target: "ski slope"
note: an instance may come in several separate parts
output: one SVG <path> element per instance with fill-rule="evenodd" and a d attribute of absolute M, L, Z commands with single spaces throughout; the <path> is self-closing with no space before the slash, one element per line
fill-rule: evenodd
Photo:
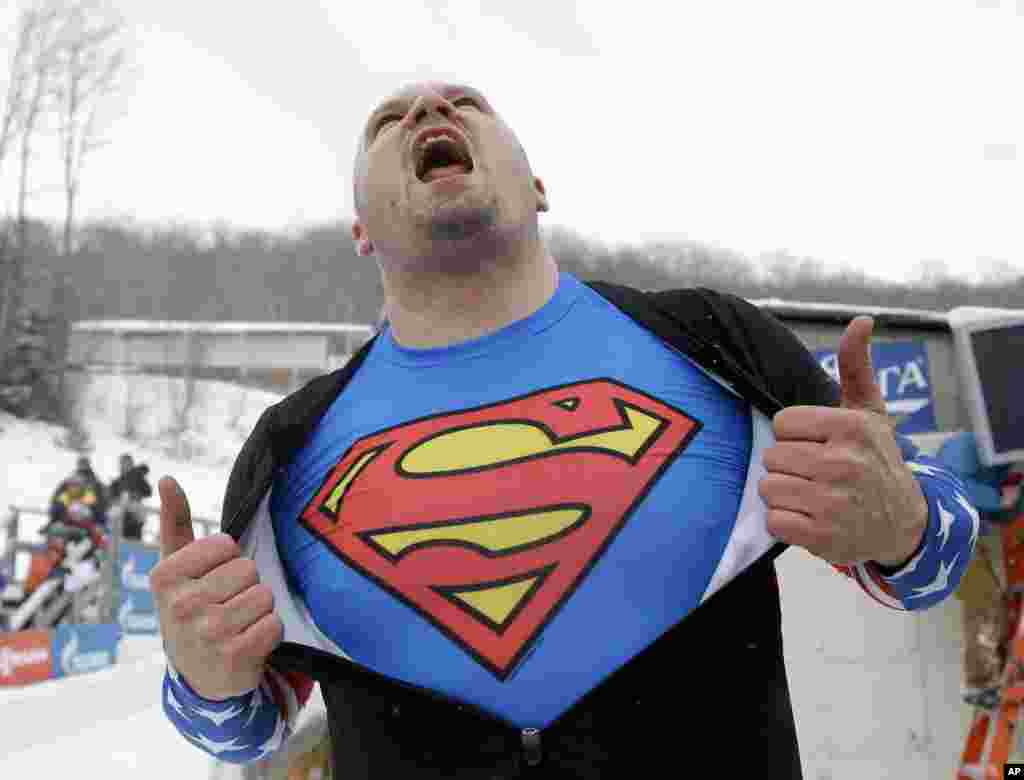
<path fill-rule="evenodd" d="M 0 687 L 0 778 L 96 777 L 105 780 L 210 778 L 214 760 L 183 738 L 164 717 L 159 698 L 165 662 L 159 637 L 126 636 L 120 644 L 118 664 L 112 669 L 18 688 Z M 194 516 L 217 520 L 232 460 L 262 411 L 280 396 L 218 382 L 196 382 L 195 401 L 183 436 L 171 432 L 176 402 L 183 396 L 180 380 L 151 377 L 97 377 L 82 389 L 83 422 L 95 447 L 89 455 L 99 478 L 108 483 L 117 472 L 118 457 L 126 451 L 149 466 L 152 485 L 165 473 L 176 477 L 188 494 Z M 74 469 L 77 453 L 60 446 L 63 428 L 22 420 L 0 413 L 0 511 L 5 515 L 9 506 L 45 508 L 56 485 Z M 42 518 L 24 518 L 19 537 L 31 540 Z M 135 417 L 132 437 L 124 437 L 126 415 Z M 312 708 L 305 719 L 316 713 L 316 702 Z M 0 550 L 6 540 L 0 530 Z M 148 504 L 158 506 L 155 496 Z"/>
<path fill-rule="evenodd" d="M 89 456 L 97 475 L 107 483 L 118 474 L 118 457 L 124 452 L 149 465 L 152 484 L 163 474 L 175 476 L 186 490 L 195 516 L 218 519 L 226 481 L 233 460 L 261 413 L 281 396 L 222 382 L 197 381 L 191 390 L 194 400 L 187 414 L 183 413 L 184 381 L 154 376 L 97 376 L 81 388 L 80 415 L 93 446 Z M 58 443 L 66 433 L 62 427 L 18 419 L 0 412 L 0 509 L 10 505 L 45 507 L 56 485 L 74 469 L 77 454 Z M 183 417 L 186 424 L 181 435 L 173 431 Z"/>
<path fill-rule="evenodd" d="M 122 641 L 117 666 L 97 672 L 18 688 L 0 688 L 0 708 L 5 714 L 0 731 L 0 778 L 87 776 L 113 780 L 208 778 L 214 762 L 180 735 L 164 716 L 160 703 L 160 685 L 165 667 L 159 637 L 127 637 Z"/>
<path fill-rule="evenodd" d="M 185 778 L 203 779 L 212 777 L 215 761 L 181 736 L 164 716 L 160 701 L 160 688 L 165 666 L 159 637 L 128 636 L 122 641 L 117 665 L 101 671 L 18 688 L 0 688 L 0 710 L 5 714 L 0 727 L 0 778 L 93 776 L 105 780 L 181 780 Z M 297 732 L 325 711 L 317 690 L 299 717 Z M 223 780 L 241 775 L 236 767 L 225 767 L 218 776 Z"/>

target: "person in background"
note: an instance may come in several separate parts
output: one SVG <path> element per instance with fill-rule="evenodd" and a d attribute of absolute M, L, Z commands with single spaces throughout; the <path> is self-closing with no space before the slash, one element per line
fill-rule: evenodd
<path fill-rule="evenodd" d="M 80 505 L 91 510 L 93 522 L 106 527 L 107 521 L 104 504 L 93 483 L 87 480 L 80 472 L 76 471 L 60 483 L 51 500 L 49 510 L 49 524 L 64 523 L 70 521 L 69 510 L 73 505 Z"/>
<path fill-rule="evenodd" d="M 109 494 L 111 505 L 120 507 L 123 512 L 122 535 L 126 539 L 141 540 L 145 517 L 140 503 L 154 493 L 147 477 L 150 468 L 145 464 L 135 464 L 132 456 L 126 453 L 121 455 L 119 462 L 119 475 L 110 483 Z"/>
<path fill-rule="evenodd" d="M 86 456 L 77 457 L 75 473 L 81 477 L 89 487 L 93 490 L 103 506 L 106 507 L 108 498 L 106 487 L 95 472 L 92 466 L 90 459 Z"/>
<path fill-rule="evenodd" d="M 962 646 L 962 697 L 969 705 L 991 708 L 997 704 L 1007 655 L 1010 627 L 1004 586 L 996 572 L 995 562 L 1002 557 L 998 542 L 1001 528 L 1019 517 L 1024 510 L 1024 494 L 1021 490 L 1021 473 L 1006 465 L 987 467 L 980 462 L 974 433 L 964 432 L 945 441 L 937 454 L 937 459 L 957 474 L 966 486 L 967 496 L 980 513 L 980 527 L 976 553 L 966 570 L 954 595 L 961 604 Z"/>
<path fill-rule="evenodd" d="M 77 458 L 74 471 L 58 484 L 50 499 L 51 509 L 56 501 L 62 501 L 65 507 L 69 504 L 66 497 L 69 487 L 76 484 L 84 486 L 87 496 L 85 503 L 95 510 L 97 521 L 105 524 L 107 511 L 109 505 L 107 490 L 103 483 L 93 469 L 90 459 L 86 456 L 81 455 Z"/>

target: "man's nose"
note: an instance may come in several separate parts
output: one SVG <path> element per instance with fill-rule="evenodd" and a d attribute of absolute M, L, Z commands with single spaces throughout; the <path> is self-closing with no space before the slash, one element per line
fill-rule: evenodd
<path fill-rule="evenodd" d="M 412 126 L 419 124 L 431 116 L 451 120 L 454 110 L 450 102 L 441 96 L 433 93 L 429 93 L 419 96 L 406 116 L 406 120 Z"/>

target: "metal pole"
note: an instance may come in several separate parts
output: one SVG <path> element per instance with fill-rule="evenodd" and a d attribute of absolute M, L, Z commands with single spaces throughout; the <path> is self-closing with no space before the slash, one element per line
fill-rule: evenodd
<path fill-rule="evenodd" d="M 16 546 L 19 536 L 19 514 L 18 509 L 14 506 L 10 506 L 10 512 L 6 522 L 6 533 L 4 557 L 5 563 L 4 567 L 9 572 L 12 579 L 15 577 L 16 555 Z"/>
<path fill-rule="evenodd" d="M 243 328 L 240 332 L 241 353 L 240 356 L 241 369 L 240 373 L 243 385 L 247 385 L 249 376 L 249 359 L 248 348 L 247 333 Z"/>
<path fill-rule="evenodd" d="M 103 567 L 103 581 L 105 588 L 103 614 L 103 621 L 110 623 L 117 622 L 121 603 L 121 583 L 119 557 L 121 537 L 123 528 L 123 510 L 118 506 L 111 512 L 110 523 L 111 521 L 110 543 L 107 551 L 108 555 Z"/>
<path fill-rule="evenodd" d="M 117 350 L 117 362 L 118 392 L 120 404 L 120 416 L 122 424 L 121 428 L 122 432 L 127 432 L 128 423 L 127 402 L 127 393 L 126 380 L 124 374 L 125 352 L 126 352 L 124 331 L 119 329 L 116 336 Z"/>

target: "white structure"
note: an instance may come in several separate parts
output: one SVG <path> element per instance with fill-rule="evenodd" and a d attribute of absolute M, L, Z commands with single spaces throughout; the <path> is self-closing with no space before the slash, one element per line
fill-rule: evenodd
<path fill-rule="evenodd" d="M 68 359 L 71 364 L 92 371 L 132 372 L 137 371 L 227 379 L 243 378 L 280 389 L 294 388 L 300 381 L 335 369 L 372 336 L 374 329 L 369 325 L 349 323 L 158 321 L 136 320 L 92 320 L 73 323 L 71 330 Z"/>

